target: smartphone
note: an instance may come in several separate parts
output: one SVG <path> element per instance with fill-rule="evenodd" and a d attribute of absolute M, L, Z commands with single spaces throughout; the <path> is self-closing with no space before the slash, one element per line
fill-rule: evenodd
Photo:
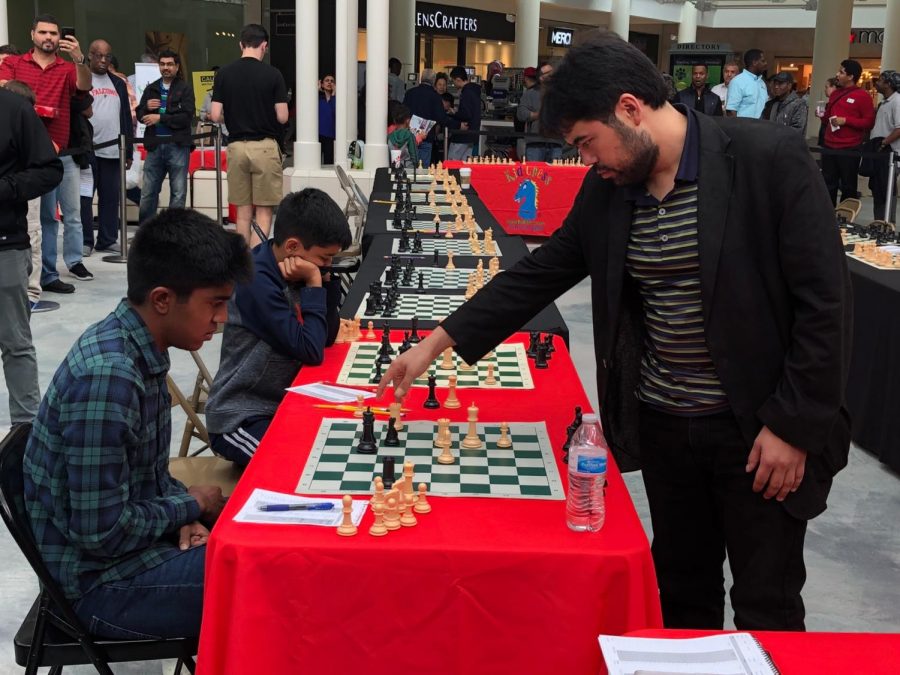
<path fill-rule="evenodd" d="M 72 38 L 76 36 L 75 28 L 73 27 L 65 26 L 61 28 L 60 36 L 62 40 L 71 36 Z"/>

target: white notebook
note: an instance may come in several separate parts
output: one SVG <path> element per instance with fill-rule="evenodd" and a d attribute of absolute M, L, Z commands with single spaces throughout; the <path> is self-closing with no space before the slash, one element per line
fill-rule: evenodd
<path fill-rule="evenodd" d="M 610 636 L 602 635 L 598 638 L 609 675 L 777 675 L 778 671 L 768 654 L 750 633 L 733 633 L 698 638 L 678 639 L 666 639 Z"/>

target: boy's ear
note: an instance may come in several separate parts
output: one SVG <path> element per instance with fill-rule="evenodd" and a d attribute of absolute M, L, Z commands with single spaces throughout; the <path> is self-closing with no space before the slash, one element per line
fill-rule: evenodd
<path fill-rule="evenodd" d="M 288 237 L 283 243 L 282 247 L 285 252 L 290 255 L 298 255 L 306 250 L 299 238 L 295 237 Z"/>

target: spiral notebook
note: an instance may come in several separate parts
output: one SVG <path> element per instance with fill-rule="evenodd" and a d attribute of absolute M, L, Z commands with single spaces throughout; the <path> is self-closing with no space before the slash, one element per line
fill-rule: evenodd
<path fill-rule="evenodd" d="M 598 638 L 609 675 L 780 675 L 770 656 L 750 633 L 731 633 L 698 638 L 678 639 L 666 639 L 610 636 L 602 635 Z"/>

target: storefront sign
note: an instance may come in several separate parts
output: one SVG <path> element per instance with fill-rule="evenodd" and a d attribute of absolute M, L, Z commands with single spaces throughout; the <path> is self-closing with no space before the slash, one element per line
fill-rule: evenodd
<path fill-rule="evenodd" d="M 713 53 L 732 53 L 731 45 L 727 43 L 679 43 L 670 49 L 670 53 L 675 52 L 687 52 L 696 53 L 700 52 Z"/>
<path fill-rule="evenodd" d="M 574 29 L 550 27 L 548 29 L 548 46 L 568 47 L 571 46 L 574 34 Z"/>
<path fill-rule="evenodd" d="M 515 41 L 515 24 L 507 20 L 507 15 L 503 13 L 485 11 L 463 7 L 448 6 L 422 2 L 416 2 L 416 30 L 420 33 L 458 36 L 507 41 Z"/>
<path fill-rule="evenodd" d="M 280 37 L 293 37 L 295 34 L 295 13 L 293 10 L 281 11 L 273 11 L 272 12 L 273 21 L 272 22 L 274 35 Z"/>
<path fill-rule="evenodd" d="M 850 36 L 850 42 L 857 44 L 883 44 L 884 36 L 884 29 L 852 29 Z"/>

